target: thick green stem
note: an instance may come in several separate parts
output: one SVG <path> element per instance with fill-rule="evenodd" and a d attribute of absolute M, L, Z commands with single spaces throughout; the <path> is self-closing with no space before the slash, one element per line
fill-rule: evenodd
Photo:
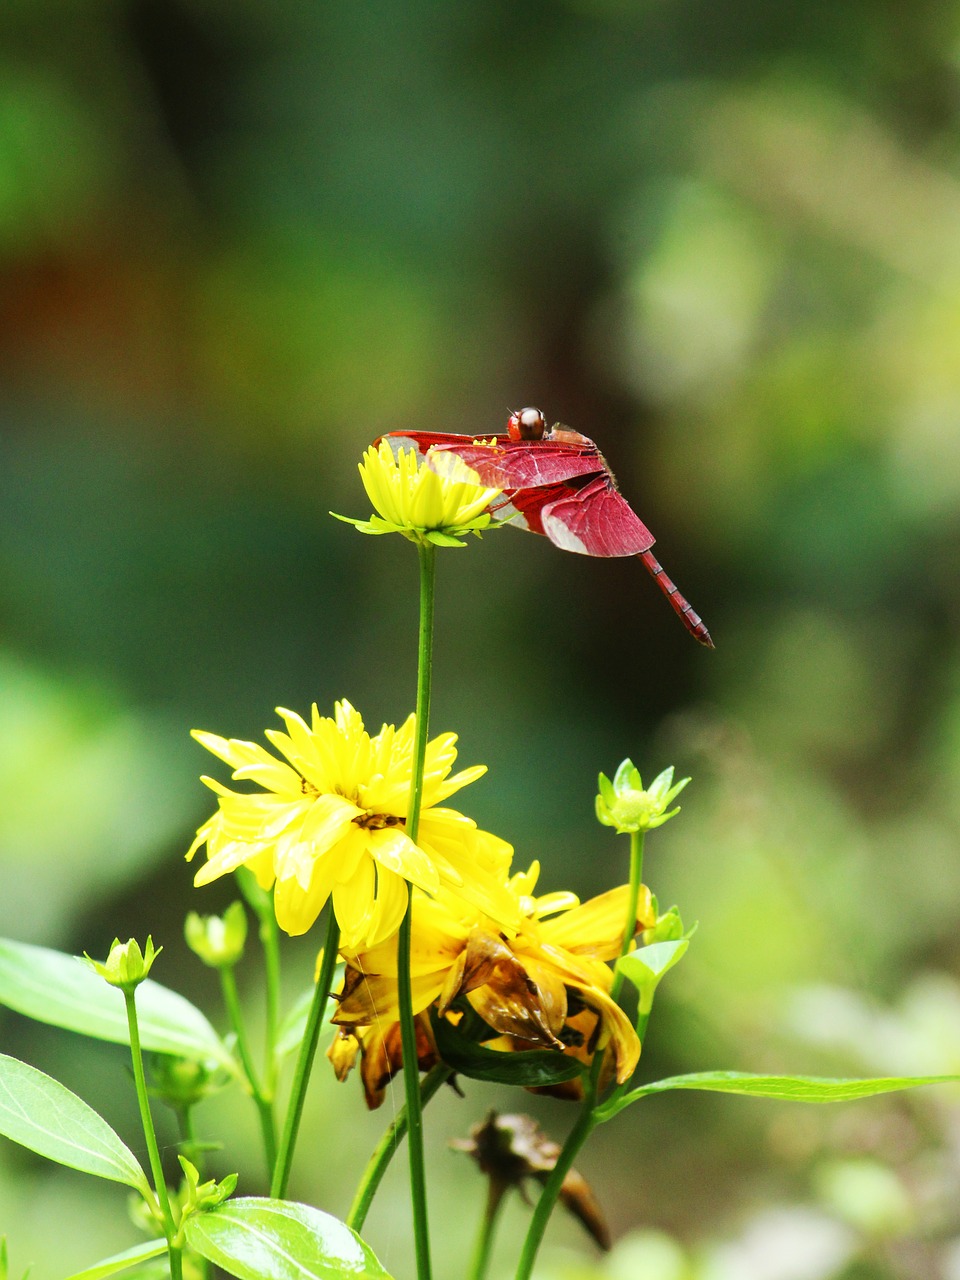
<path fill-rule="evenodd" d="M 534 1210 L 516 1272 L 516 1280 L 529 1280 L 538 1250 L 543 1238 L 547 1225 L 560 1193 L 564 1180 L 581 1148 L 598 1122 L 594 1114 L 595 1096 L 591 1092 L 585 1101 L 579 1116 L 565 1143 L 555 1166 L 545 1184 Z"/>
<path fill-rule="evenodd" d="M 307 1089 L 322 1025 L 324 1020 L 337 959 L 340 932 L 331 902 L 328 908 L 327 932 L 321 968 L 310 1009 L 307 1023 L 298 1058 L 277 1159 L 274 1168 L 270 1194 L 272 1198 L 281 1199 L 285 1197 Z"/>
<path fill-rule="evenodd" d="M 488 1194 L 470 1267 L 466 1280 L 485 1280 L 493 1245 L 498 1214 L 504 1201 L 507 1185 L 491 1177 L 488 1183 Z"/>
<path fill-rule="evenodd" d="M 276 1161 L 276 1131 L 272 1102 L 262 1091 L 250 1051 L 237 988 L 233 966 L 224 966 L 219 969 L 224 1002 L 230 1022 L 236 1036 L 237 1048 L 253 1099 L 258 1110 L 268 1174 L 272 1174 Z"/>
<path fill-rule="evenodd" d="M 173 1217 L 147 1092 L 140 1041 L 134 989 L 124 991 L 134 1078 L 144 1135 L 155 1188 L 164 1224 L 164 1233 L 168 1243 L 168 1253 L 172 1280 L 182 1280 L 182 1253 L 180 1247 L 174 1243 L 177 1233 L 177 1225 Z"/>
<path fill-rule="evenodd" d="M 421 1097 L 415 1023 L 412 1008 L 410 957 L 412 921 L 412 886 L 408 885 L 408 906 L 398 937 L 398 997 L 406 1112 L 411 1196 L 418 1280 L 430 1280 L 431 1270 L 424 1160 Z M 417 691 L 415 726 L 416 736 L 406 830 L 410 839 L 416 841 L 419 827 L 431 696 L 436 547 L 431 542 L 419 542 L 420 598 Z"/>
<path fill-rule="evenodd" d="M 359 1232 L 362 1228 L 373 1200 L 391 1160 L 407 1132 L 407 1115 L 405 1105 L 398 1113 L 373 1152 L 359 1184 L 346 1220 L 347 1225 Z M 444 1063 L 438 1063 L 424 1078 L 420 1086 L 421 1109 L 426 1106 L 440 1088 L 453 1074 L 453 1069 Z"/>

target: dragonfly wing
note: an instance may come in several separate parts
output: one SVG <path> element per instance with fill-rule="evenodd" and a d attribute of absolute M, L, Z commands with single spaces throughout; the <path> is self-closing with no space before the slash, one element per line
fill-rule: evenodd
<path fill-rule="evenodd" d="M 508 490 L 532 488 L 601 472 L 606 466 L 595 444 L 583 436 L 582 443 L 539 441 L 513 441 L 506 435 L 491 436 L 480 442 L 469 436 L 434 432 L 394 432 L 384 437 L 395 451 L 412 443 L 423 455 L 430 451 L 431 466 L 445 476 L 448 470 L 443 461 L 444 455 L 457 457 L 477 474 L 481 484 Z"/>
<path fill-rule="evenodd" d="M 546 503 L 538 513 L 543 532 L 559 548 L 581 554 L 599 557 L 615 557 L 635 555 L 647 551 L 655 542 L 654 537 L 615 487 L 611 478 L 604 473 L 577 490 L 572 488 L 561 496 Z"/>

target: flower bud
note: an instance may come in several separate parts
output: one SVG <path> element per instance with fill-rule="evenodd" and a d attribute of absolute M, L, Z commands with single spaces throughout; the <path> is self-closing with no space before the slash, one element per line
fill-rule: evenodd
<path fill-rule="evenodd" d="M 691 779 L 685 778 L 673 786 L 674 770 L 672 766 L 663 771 L 648 788 L 644 789 L 639 773 L 629 758 L 621 763 L 612 781 L 603 772 L 599 776 L 599 793 L 596 797 L 596 816 L 603 825 L 612 826 L 620 833 L 644 832 L 660 826 L 680 811 L 678 806 L 669 811 L 669 806 Z"/>
<path fill-rule="evenodd" d="M 175 1110 L 183 1110 L 191 1107 L 218 1090 L 223 1086 L 225 1072 L 215 1063 L 206 1063 L 162 1053 L 156 1053 L 150 1057 L 150 1078 L 153 1092 Z"/>
<path fill-rule="evenodd" d="M 114 940 L 106 962 L 99 962 L 86 955 L 87 962 L 111 985 L 119 988 L 129 994 L 142 982 L 146 979 L 156 958 L 164 948 L 154 948 L 152 937 L 148 936 L 143 953 L 134 938 L 125 943 L 120 943 L 119 938 Z"/>
<path fill-rule="evenodd" d="M 200 1183 L 199 1171 L 184 1155 L 178 1155 L 178 1159 L 184 1174 L 184 1186 L 181 1198 L 182 1218 L 194 1213 L 212 1208 L 226 1200 L 236 1188 L 238 1177 L 236 1173 L 228 1175 L 218 1183 L 213 1179 Z"/>
<path fill-rule="evenodd" d="M 686 936 L 681 918 L 675 905 L 662 915 L 658 915 L 654 925 L 643 932 L 643 941 L 645 945 L 663 941 L 677 941 Z"/>
<path fill-rule="evenodd" d="M 232 967 L 242 958 L 247 934 L 247 917 L 242 903 L 238 900 L 228 906 L 223 916 L 202 916 L 195 912 L 189 912 L 185 921 L 185 938 L 188 946 L 204 963 L 213 968 Z"/>

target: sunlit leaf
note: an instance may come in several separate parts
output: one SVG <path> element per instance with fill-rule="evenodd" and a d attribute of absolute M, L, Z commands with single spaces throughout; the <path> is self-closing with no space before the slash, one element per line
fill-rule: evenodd
<path fill-rule="evenodd" d="M 960 1075 L 945 1075 L 914 1077 L 842 1078 L 767 1075 L 717 1071 L 669 1077 L 637 1088 L 620 1098 L 613 1097 L 608 1104 L 598 1109 L 599 1119 L 606 1120 L 631 1103 L 652 1094 L 681 1089 L 688 1089 L 811 1103 L 844 1102 L 934 1084 L 960 1083 Z"/>
<path fill-rule="evenodd" d="M 109 986 L 81 959 L 54 950 L 4 939 L 0 941 L 0 1003 L 32 1019 L 114 1043 L 130 1043 L 123 993 Z M 149 979 L 137 987 L 136 1000 L 141 1042 L 143 1049 L 218 1063 L 235 1073 L 236 1067 L 231 1055 L 204 1015 L 184 997 Z"/>
<path fill-rule="evenodd" d="M 167 1251 L 167 1241 L 161 1238 L 141 1244 L 102 1260 L 90 1267 L 69 1276 L 66 1280 L 98 1280 L 159 1256 Z"/>
<path fill-rule="evenodd" d="M 120 1182 L 149 1194 L 146 1178 L 135 1157 L 105 1120 L 86 1103 L 57 1081 L 29 1065 L 6 1055 L 0 1055 L 0 1134 L 48 1159 L 92 1175 Z"/>
<path fill-rule="evenodd" d="M 212 1210 L 188 1217 L 185 1228 L 188 1244 L 202 1256 L 241 1280 L 391 1280 L 367 1244 L 340 1220 L 307 1205 L 282 1200 L 243 1198 L 229 1201 Z"/>
<path fill-rule="evenodd" d="M 460 1035 L 447 1019 L 434 1017 L 433 1026 L 438 1052 L 442 1060 L 460 1074 L 477 1080 L 526 1087 L 545 1087 L 573 1079 L 585 1072 L 584 1064 L 577 1059 L 552 1050 L 537 1050 L 512 1052 L 492 1050 Z"/>
<path fill-rule="evenodd" d="M 687 937 L 675 940 L 655 942 L 640 948 L 620 958 L 617 962 L 617 967 L 640 992 L 645 992 L 656 986 L 669 969 L 680 961 L 688 948 L 689 942 Z"/>

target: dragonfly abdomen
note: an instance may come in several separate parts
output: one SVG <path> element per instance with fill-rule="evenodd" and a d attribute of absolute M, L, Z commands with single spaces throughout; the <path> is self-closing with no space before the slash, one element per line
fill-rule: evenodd
<path fill-rule="evenodd" d="M 637 554 L 660 588 L 686 628 L 698 642 L 711 649 L 715 647 L 709 632 L 702 620 L 666 573 L 650 550 Z"/>

